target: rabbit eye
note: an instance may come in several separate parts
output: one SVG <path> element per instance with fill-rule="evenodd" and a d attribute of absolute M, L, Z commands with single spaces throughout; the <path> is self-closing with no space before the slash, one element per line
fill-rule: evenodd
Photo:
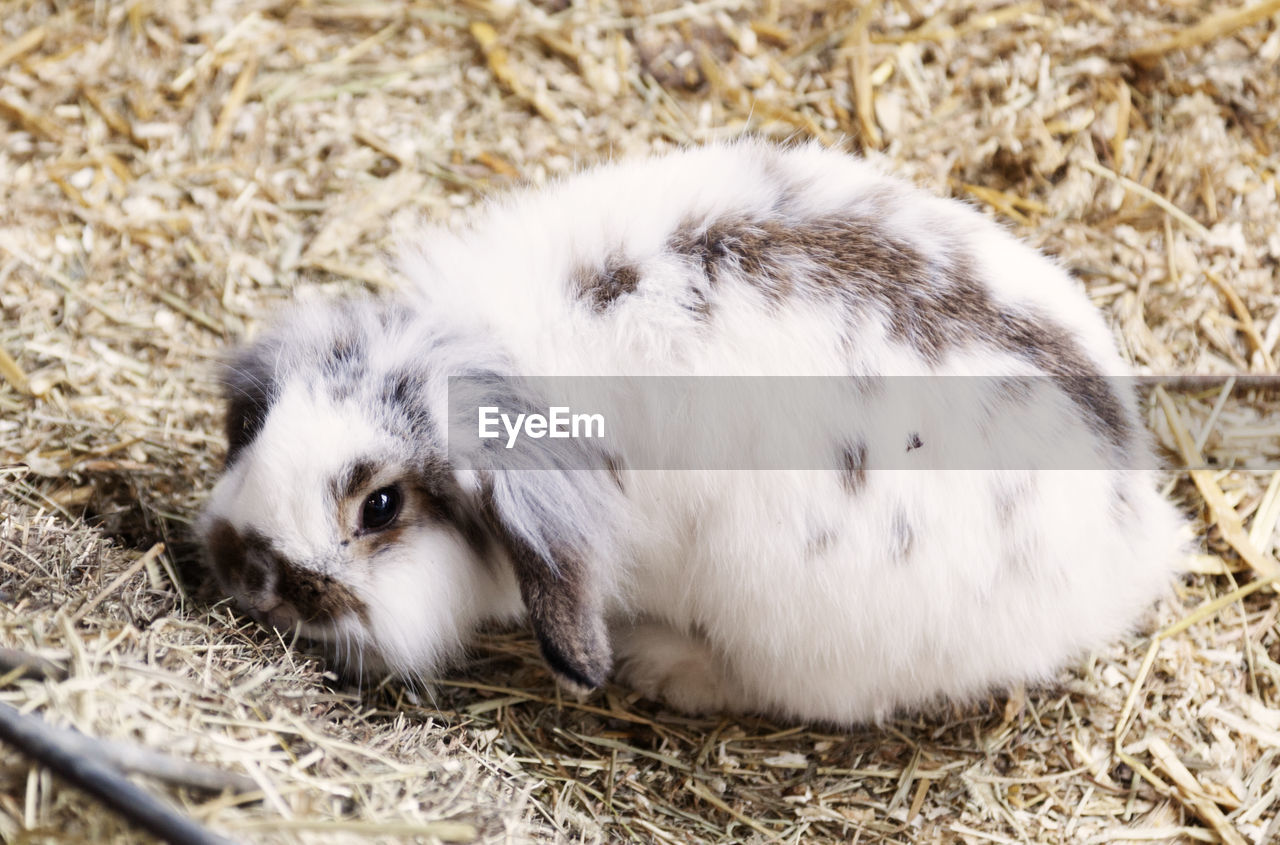
<path fill-rule="evenodd" d="M 360 527 L 361 531 L 376 531 L 387 527 L 395 520 L 399 513 L 401 506 L 401 495 L 398 489 L 392 485 L 377 490 L 370 494 L 365 500 L 361 510 Z"/>

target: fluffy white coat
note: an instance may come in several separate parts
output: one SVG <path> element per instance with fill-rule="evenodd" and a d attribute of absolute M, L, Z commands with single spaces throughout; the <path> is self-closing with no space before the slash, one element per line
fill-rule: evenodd
<path fill-rule="evenodd" d="M 493 494 L 509 531 L 535 545 L 567 535 L 586 550 L 587 611 L 605 620 L 618 680 L 686 709 L 752 711 L 848 725 L 946 699 L 964 699 L 1013 682 L 1047 679 L 1067 661 L 1119 637 L 1167 586 L 1180 557 L 1180 520 L 1141 471 L 876 469 L 877 455 L 902 446 L 899 418 L 871 404 L 848 422 L 865 442 L 868 464 L 855 492 L 839 471 L 629 470 L 625 444 L 646 438 L 644 415 L 620 395 L 605 416 L 623 421 L 620 493 L 576 500 L 562 488 L 584 474 L 533 474 Z M 400 265 L 412 316 L 401 325 L 364 327 L 377 340 L 364 363 L 370 382 L 419 359 L 433 363 L 425 395 L 433 420 L 445 419 L 447 375 L 485 362 L 519 375 L 796 376 L 1024 375 L 1042 373 L 1039 360 L 969 336 L 931 356 L 896 333 L 882 300 L 850 310 L 803 286 L 787 296 L 767 296 L 744 261 L 725 260 L 713 285 L 704 266 L 671 245 L 681 227 L 702 231 L 716 221 L 770 221 L 784 227 L 852 217 L 937 266 L 961 263 L 998 310 L 1047 316 L 1102 376 L 1129 373 L 1102 318 L 1068 274 L 962 203 L 932 196 L 849 156 L 812 147 L 783 150 L 761 143 L 736 143 L 603 167 L 543 189 L 498 198 L 465 227 L 425 231 L 405 244 Z M 365 616 L 304 623 L 306 633 L 345 645 L 351 655 L 407 673 L 434 672 L 483 620 L 518 618 L 522 588 L 501 551 L 497 566 L 480 562 L 457 533 L 419 524 L 369 556 L 342 545 L 361 498 L 331 506 L 322 491 L 360 455 L 412 454 L 423 445 L 388 442 L 378 409 L 360 393 L 339 400 L 313 387 L 316 377 L 303 356 L 272 371 L 276 396 L 260 429 L 211 496 L 202 527 L 222 519 L 270 538 L 282 557 L 343 583 L 367 604 Z M 320 308 L 296 317 L 276 333 L 279 349 L 293 349 L 368 317 Z M 1008 432 L 1038 449 L 1058 449 L 1063 438 L 1103 440 L 1069 402 L 1059 430 Z M 635 271 L 636 284 L 602 305 L 583 293 L 583 271 L 620 265 Z M 931 450 L 945 449 L 959 422 L 924 402 L 913 430 Z M 716 438 L 692 429 L 670 439 L 672 465 L 694 461 Z M 460 465 L 451 470 L 465 496 L 480 497 L 484 473 Z M 1146 438 L 1135 430 L 1122 445 L 1151 466 Z M 395 482 L 399 466 L 391 459 L 367 486 Z M 725 422 L 738 428 L 736 443 L 750 442 L 750 419 Z M 1119 396 L 1125 415 L 1137 424 L 1132 396 Z"/>

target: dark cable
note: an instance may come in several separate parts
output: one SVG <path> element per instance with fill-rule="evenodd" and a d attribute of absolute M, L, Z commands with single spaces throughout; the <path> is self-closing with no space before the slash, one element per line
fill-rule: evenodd
<path fill-rule="evenodd" d="M 12 745 L 66 781 L 90 794 L 115 812 L 164 841 L 182 845 L 232 845 L 232 841 L 208 831 L 191 819 L 180 814 L 126 778 L 119 770 L 84 752 L 65 730 L 51 726 L 38 716 L 23 714 L 10 705 L 0 703 L 0 739 Z"/>

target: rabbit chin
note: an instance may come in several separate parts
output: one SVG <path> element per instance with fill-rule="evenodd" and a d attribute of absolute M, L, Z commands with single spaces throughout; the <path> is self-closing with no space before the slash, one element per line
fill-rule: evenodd
<path fill-rule="evenodd" d="M 360 683 L 375 681 L 394 671 L 382 654 L 371 646 L 368 630 L 357 614 L 346 614 L 341 617 L 320 622 L 298 622 L 288 629 L 272 626 L 285 637 L 296 636 L 298 640 L 315 647 L 334 662 L 334 667 L 345 680 Z"/>
<path fill-rule="evenodd" d="M 514 622 L 524 613 L 515 579 L 507 567 L 477 560 L 463 540 L 444 527 L 420 528 L 398 549 L 376 556 L 369 581 L 358 590 L 364 602 L 364 613 L 341 616 L 315 637 L 333 651 L 349 673 L 366 676 L 394 674 L 412 681 L 428 680 L 463 654 L 466 640 L 483 621 Z"/>
<path fill-rule="evenodd" d="M 453 657 L 461 651 L 461 638 L 454 619 L 447 614 L 419 614 L 412 617 L 395 619 L 386 611 L 372 610 L 363 617 L 351 614 L 323 622 L 300 622 L 288 633 L 296 633 L 299 639 L 315 646 L 336 664 L 336 668 L 346 680 L 361 683 L 378 681 L 390 675 L 413 681 L 428 679 L 450 663 Z"/>

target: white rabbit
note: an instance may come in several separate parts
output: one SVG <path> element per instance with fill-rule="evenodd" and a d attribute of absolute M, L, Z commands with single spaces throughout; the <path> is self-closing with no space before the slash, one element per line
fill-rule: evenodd
<path fill-rule="evenodd" d="M 961 202 L 937 198 L 836 151 L 742 141 L 590 170 L 552 186 L 495 200 L 466 228 L 424 232 L 402 251 L 400 296 L 297 306 L 244 349 L 226 370 L 228 464 L 198 524 L 220 585 L 261 620 L 331 644 L 351 666 L 428 676 L 461 653 L 479 623 L 527 617 L 551 669 L 574 688 L 596 688 L 609 676 L 682 709 L 756 712 L 846 725 L 1051 675 L 1067 661 L 1122 635 L 1169 583 L 1182 556 L 1179 516 L 1155 491 L 1151 450 L 1108 327 L 1066 272 Z M 822 376 L 851 386 L 831 391 L 837 414 L 800 414 L 818 462 L 769 469 L 768 410 L 716 415 L 699 405 L 701 377 Z M 666 376 L 676 380 L 653 390 L 600 378 L 590 400 L 611 429 L 608 439 L 526 437 L 521 449 L 506 450 L 508 438 L 451 443 L 479 406 L 545 411 L 550 376 Z M 972 379 L 978 400 L 960 408 L 941 391 L 863 386 L 852 377 L 1035 376 L 1042 402 L 1002 381 Z M 974 442 L 1013 444 L 1015 460 L 973 467 L 950 459 Z M 1031 465 L 1023 459 L 1065 450 L 1096 468 Z M 661 403 L 675 382 L 684 417 Z"/>

